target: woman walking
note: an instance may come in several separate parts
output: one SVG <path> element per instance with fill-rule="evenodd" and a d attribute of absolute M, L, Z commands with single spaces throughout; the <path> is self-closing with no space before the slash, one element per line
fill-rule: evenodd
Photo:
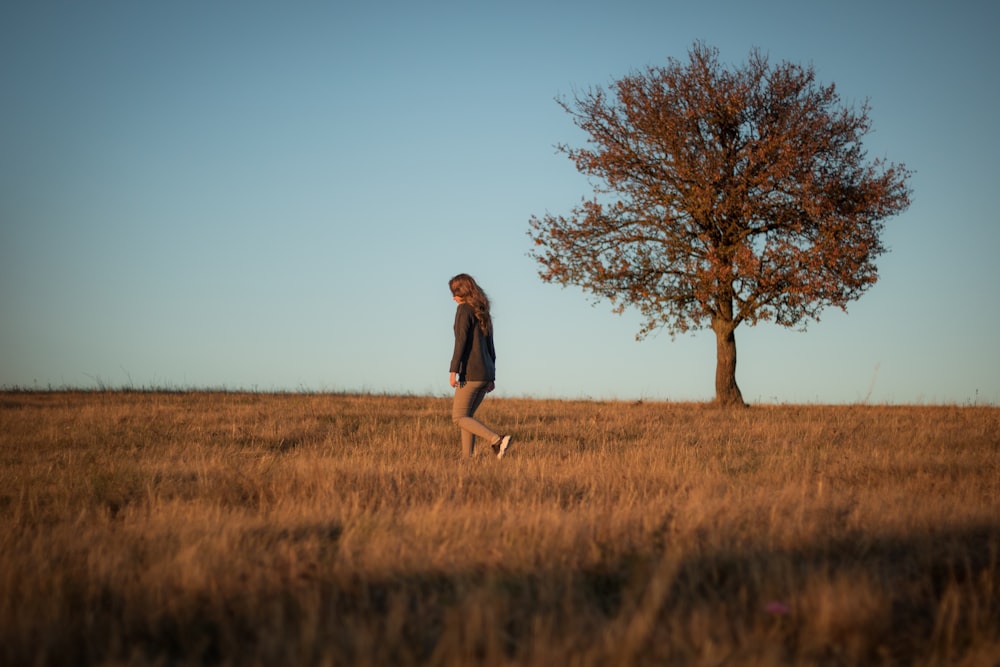
<path fill-rule="evenodd" d="M 483 290 L 470 275 L 462 273 L 451 278 L 449 285 L 453 298 L 458 304 L 454 324 L 455 345 L 450 367 L 450 385 L 456 389 L 452 414 L 453 421 L 461 430 L 462 451 L 465 457 L 473 456 L 477 436 L 490 442 L 493 450 L 501 460 L 511 445 L 511 436 L 498 434 L 475 418 L 474 414 L 486 395 L 495 388 L 495 352 L 489 300 Z"/>

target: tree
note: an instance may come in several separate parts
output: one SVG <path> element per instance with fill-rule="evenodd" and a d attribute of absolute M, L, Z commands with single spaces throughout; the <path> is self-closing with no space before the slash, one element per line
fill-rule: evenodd
<path fill-rule="evenodd" d="M 613 304 L 616 313 L 632 305 L 647 319 L 636 339 L 662 327 L 674 335 L 710 325 L 717 339 L 716 401 L 723 405 L 744 405 L 736 379 L 736 328 L 765 321 L 802 329 L 827 306 L 843 308 L 877 282 L 875 259 L 886 250 L 881 241 L 884 220 L 908 208 L 910 193 L 906 166 L 868 159 L 860 140 L 871 130 L 867 100 L 858 109 L 842 106 L 834 85 L 818 85 L 813 69 L 785 62 L 774 66 L 755 48 L 745 64 L 729 70 L 720 65 L 717 50 L 696 41 L 685 65 L 672 58 L 665 67 L 650 67 L 614 82 L 607 90 L 599 87 L 557 102 L 589 136 L 586 148 L 557 145 L 591 181 L 594 193 L 565 216 L 547 214 L 530 218 L 531 255 L 541 264 L 540 277 L 547 282 L 577 286 Z"/>

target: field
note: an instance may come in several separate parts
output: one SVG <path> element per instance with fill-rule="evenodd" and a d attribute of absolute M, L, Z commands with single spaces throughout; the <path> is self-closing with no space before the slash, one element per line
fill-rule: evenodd
<path fill-rule="evenodd" d="M 487 399 L 478 416 L 517 438 L 509 456 L 498 462 L 487 449 L 464 461 L 446 398 L 408 396 L 142 392 L 7 392 L 0 392 L 0 656 L 3 665 L 921 665 L 1000 666 L 1000 408 L 976 406 L 757 406 L 732 412 L 697 404 Z"/>

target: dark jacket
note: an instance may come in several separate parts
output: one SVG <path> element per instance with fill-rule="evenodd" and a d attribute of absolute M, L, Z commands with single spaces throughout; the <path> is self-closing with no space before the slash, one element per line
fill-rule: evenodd
<path fill-rule="evenodd" d="M 459 381 L 495 381 L 495 362 L 496 356 L 492 334 L 487 335 L 482 333 L 472 307 L 464 303 L 458 305 L 454 323 L 455 343 L 453 355 L 450 366 L 450 372 L 457 372 Z"/>

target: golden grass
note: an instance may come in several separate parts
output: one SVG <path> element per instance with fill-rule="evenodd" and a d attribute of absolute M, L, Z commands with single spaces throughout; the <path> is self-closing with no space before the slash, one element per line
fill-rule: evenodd
<path fill-rule="evenodd" d="M 372 665 L 1000 665 L 1000 409 L 991 407 L 761 406 L 732 412 L 691 404 L 488 399 L 480 411 L 485 421 L 517 436 L 512 454 L 500 462 L 480 451 L 472 461 L 462 460 L 448 399 L 421 397 L 155 392 L 5 392 L 0 397 L 0 658 L 5 665 L 93 664 Z"/>

